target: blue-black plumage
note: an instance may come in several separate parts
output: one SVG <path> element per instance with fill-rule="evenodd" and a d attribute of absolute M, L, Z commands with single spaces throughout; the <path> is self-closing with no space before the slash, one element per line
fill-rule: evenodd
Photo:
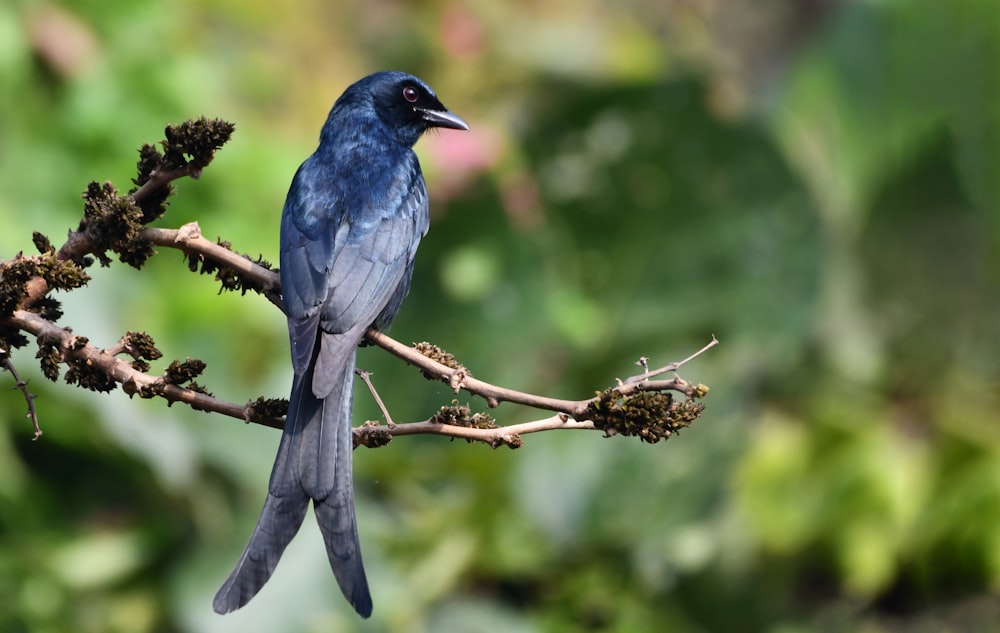
<path fill-rule="evenodd" d="M 334 105 L 322 129 L 318 149 L 298 168 L 284 204 L 280 233 L 280 271 L 294 373 L 287 417 L 260 518 L 237 565 L 214 598 L 214 611 L 224 614 L 244 606 L 265 584 L 304 519 L 310 498 L 326 545 L 328 557 L 341 590 L 360 615 L 368 618 L 373 607 L 359 549 L 352 478 L 352 389 L 357 347 L 368 327 L 385 328 L 392 322 L 409 288 L 417 247 L 429 224 L 427 190 L 413 146 L 424 131 L 434 127 L 468 130 L 467 123 L 444 107 L 427 84 L 407 73 L 390 71 L 371 74 L 350 86 Z"/>

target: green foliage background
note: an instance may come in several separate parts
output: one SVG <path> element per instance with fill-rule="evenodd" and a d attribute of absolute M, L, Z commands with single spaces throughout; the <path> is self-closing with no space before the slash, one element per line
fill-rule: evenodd
<path fill-rule="evenodd" d="M 993 631 L 1000 620 L 1000 15 L 995 0 L 835 2 L 625 2 L 232 2 L 94 0 L 64 4 L 11 0 L 0 5 L 0 257 L 30 250 L 34 229 L 58 241 L 81 217 L 80 193 L 91 179 L 128 187 L 139 144 L 161 138 L 163 125 L 204 114 L 235 121 L 237 134 L 199 181 L 182 180 L 162 227 L 197 220 L 207 237 L 222 236 L 243 252 L 277 260 L 277 221 L 291 175 L 312 148 L 328 107 L 350 81 L 388 66 L 421 74 L 474 128 L 469 135 L 441 132 L 418 145 L 432 191 L 434 216 L 411 293 L 392 335 L 442 344 L 483 379 L 554 396 L 581 398 L 632 372 L 642 354 L 661 364 L 684 357 L 717 334 L 723 343 L 685 369 L 684 376 L 711 385 L 704 417 L 688 432 L 655 447 L 589 432 L 531 435 L 517 452 L 410 437 L 355 455 L 362 540 L 376 604 L 373 619 L 360 622 L 340 597 L 309 520 L 265 590 L 244 610 L 224 618 L 211 613 L 211 597 L 239 554 L 259 509 L 278 437 L 274 431 L 115 393 L 103 396 L 43 381 L 28 348 L 14 357 L 36 393 L 45 436 L 33 444 L 19 393 L 0 389 L 0 631 L 102 631 Z M 212 279 L 187 274 L 178 252 L 161 252 L 140 273 L 120 264 L 95 272 L 91 286 L 66 296 L 64 324 L 106 346 L 130 328 L 152 333 L 168 358 L 200 357 L 209 363 L 203 382 L 222 399 L 284 396 L 290 382 L 283 319 L 262 297 L 217 296 Z M 454 396 L 376 349 L 361 356 L 398 420 L 423 419 Z M 359 392 L 357 421 L 378 415 Z M 503 408 L 501 422 L 529 419 L 531 412 Z"/>

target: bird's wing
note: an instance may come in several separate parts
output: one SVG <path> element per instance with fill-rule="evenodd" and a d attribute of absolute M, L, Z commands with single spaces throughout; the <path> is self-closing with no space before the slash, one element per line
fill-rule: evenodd
<path fill-rule="evenodd" d="M 335 173 L 323 178 L 309 171 L 323 167 L 305 163 L 293 182 L 282 219 L 281 275 L 292 344 L 293 364 L 297 374 L 303 374 L 312 356 L 318 329 L 330 334 L 343 334 L 385 319 L 380 316 L 405 277 L 420 239 L 427 230 L 427 191 L 414 155 L 412 160 L 398 161 L 395 168 L 374 171 L 382 177 L 370 178 L 362 183 L 352 182 Z M 317 382 L 327 374 L 317 367 Z M 320 353 L 319 363 L 324 364 L 324 355 Z"/>
<path fill-rule="evenodd" d="M 285 202 L 280 227 L 280 272 L 283 300 L 288 323 L 292 353 L 293 367 L 296 375 L 303 375 L 311 361 L 321 314 L 321 307 L 326 300 L 329 290 L 327 279 L 331 263 L 343 247 L 349 226 L 344 225 L 343 195 L 336 187 L 336 180 L 323 172 L 323 166 L 314 155 L 300 166 L 294 177 Z"/>

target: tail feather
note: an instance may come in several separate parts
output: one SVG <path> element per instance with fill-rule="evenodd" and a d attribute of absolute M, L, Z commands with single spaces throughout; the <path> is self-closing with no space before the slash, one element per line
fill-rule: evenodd
<path fill-rule="evenodd" d="M 324 453 L 318 462 L 317 488 L 308 492 L 312 498 L 315 515 L 325 542 L 329 562 L 343 594 L 362 617 L 369 617 L 372 611 L 372 602 L 361 555 L 356 519 L 352 467 L 353 433 L 350 421 L 353 407 L 353 388 L 357 343 L 353 336 L 346 337 L 322 336 L 317 367 L 339 366 L 342 373 L 332 385 L 332 391 L 325 397 L 332 411 L 324 414 L 324 424 L 315 441 Z M 318 381 L 313 380 L 313 391 L 317 391 Z M 327 421 L 328 416 L 338 422 Z"/>
<path fill-rule="evenodd" d="M 214 611 L 221 614 L 239 609 L 255 596 L 271 576 L 285 548 L 297 532 L 305 516 L 309 499 L 303 494 L 296 498 L 279 497 L 269 492 L 256 527 L 243 554 L 230 575 L 215 596 L 213 603 Z"/>
<path fill-rule="evenodd" d="M 342 592 L 359 614 L 368 618 L 373 608 L 361 557 L 354 504 L 352 469 L 352 429 L 353 379 L 357 341 L 343 340 L 347 337 L 322 334 L 308 370 L 294 379 L 285 427 L 271 476 L 268 495 L 250 541 L 235 568 L 216 595 L 212 608 L 219 613 L 226 613 L 244 606 L 269 579 L 283 552 L 300 527 L 311 497 L 326 546 L 330 563 Z M 324 369 L 324 383 L 331 387 L 322 397 L 315 396 L 314 371 L 318 365 Z"/>
<path fill-rule="evenodd" d="M 336 429 L 338 452 L 334 489 L 325 498 L 313 500 L 313 506 L 326 549 L 326 554 L 341 591 L 357 612 L 366 619 L 372 612 L 372 599 L 361 555 L 361 546 L 358 540 L 358 524 L 354 509 L 354 487 L 351 474 L 351 452 L 353 448 L 351 425 L 341 425 Z M 353 362 L 352 371 L 347 375 L 353 379 Z M 345 451 L 348 457 L 342 456 Z"/>

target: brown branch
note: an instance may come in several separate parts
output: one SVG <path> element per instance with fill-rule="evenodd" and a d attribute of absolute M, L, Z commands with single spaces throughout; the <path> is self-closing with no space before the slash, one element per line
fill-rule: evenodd
<path fill-rule="evenodd" d="M 283 311 L 280 290 L 280 280 L 277 273 L 253 262 L 247 258 L 203 237 L 198 222 L 192 222 L 182 226 L 178 229 L 152 228 L 148 227 L 141 230 L 140 236 L 155 245 L 178 249 L 187 254 L 209 259 L 235 271 L 261 288 L 264 295 L 277 307 Z"/>
<path fill-rule="evenodd" d="M 411 365 L 418 367 L 426 374 L 447 384 L 457 393 L 462 390 L 483 397 L 492 409 L 503 401 L 566 414 L 575 418 L 582 417 L 593 399 L 575 401 L 547 397 L 502 387 L 474 378 L 463 368 L 449 367 L 422 354 L 411 346 L 406 345 L 375 329 L 369 329 L 365 335 L 366 341 L 385 350 Z M 190 223 L 177 230 L 145 228 L 142 235 L 157 245 L 178 249 L 214 260 L 233 269 L 262 288 L 275 305 L 280 308 L 280 279 L 277 273 L 202 237 L 197 223 Z M 671 390 L 680 392 L 689 397 L 701 397 L 697 387 L 679 379 L 664 381 L 648 381 L 653 377 L 669 371 L 675 371 L 720 342 L 713 336 L 711 341 L 698 351 L 683 360 L 629 378 L 619 384 L 619 391 L 626 396 L 638 390 L 654 391 Z"/>
<path fill-rule="evenodd" d="M 189 164 L 182 168 L 166 171 L 154 171 L 146 182 L 128 196 L 136 203 L 142 202 L 157 190 L 169 184 L 174 180 L 187 176 L 198 177 L 202 171 Z M 94 252 L 94 243 L 88 232 L 84 231 L 70 231 L 65 242 L 56 253 L 57 259 L 79 261 L 84 257 Z M 24 308 L 30 307 L 39 299 L 47 294 L 50 289 L 45 279 L 41 277 L 34 277 L 25 284 L 25 293 L 19 307 Z"/>
<path fill-rule="evenodd" d="M 533 421 L 492 428 L 479 428 L 445 424 L 428 420 L 424 421 L 381 426 L 366 424 L 354 429 L 355 445 L 370 445 L 370 438 L 376 434 L 383 433 L 393 437 L 409 435 L 437 435 L 487 443 L 494 448 L 501 446 L 519 448 L 522 443 L 520 435 L 552 430 L 595 430 L 594 422 L 588 420 L 578 421 L 564 414 L 557 414 L 550 417 Z"/>
<path fill-rule="evenodd" d="M 197 410 L 218 413 L 241 420 L 281 429 L 283 425 L 283 418 L 262 418 L 254 416 L 250 407 L 227 402 L 206 394 L 184 387 L 164 382 L 163 378 L 150 375 L 134 368 L 130 363 L 116 355 L 117 347 L 105 351 L 88 342 L 81 344 L 81 339 L 65 328 L 60 327 L 34 313 L 17 309 L 6 322 L 45 341 L 54 342 L 58 347 L 64 362 L 81 361 L 88 367 L 100 371 L 123 387 L 130 396 L 138 393 L 142 397 L 161 396 L 170 403 L 182 402 Z"/>
<path fill-rule="evenodd" d="M 519 448 L 522 443 L 520 435 L 553 430 L 599 430 L 592 419 L 576 419 L 587 415 L 590 406 L 598 401 L 600 397 L 574 401 L 545 398 L 502 388 L 476 380 L 474 384 L 463 384 L 463 388 L 476 395 L 487 393 L 512 393 L 516 398 L 507 401 L 516 402 L 521 395 L 529 395 L 535 403 L 534 408 L 558 411 L 557 415 L 529 422 L 484 428 L 439 423 L 431 419 L 426 421 L 380 425 L 366 423 L 354 429 L 354 446 L 363 445 L 374 447 L 387 443 L 387 437 L 421 434 L 443 436 L 483 442 L 493 447 L 504 446 Z M 640 382 L 634 379 L 615 389 L 620 396 L 627 397 L 642 391 L 656 392 L 665 391 L 677 391 L 691 398 L 702 397 L 708 390 L 702 385 L 694 385 L 678 377 L 668 380 Z M 391 353 L 407 350 L 414 351 L 383 335 L 375 332 L 381 337 L 379 345 L 392 347 Z M 413 363 L 423 368 L 431 366 L 418 360 L 424 356 L 413 351 Z M 448 383 L 447 374 L 452 370 L 431 360 L 430 362 L 443 368 L 440 379 Z M 556 406 L 577 411 L 576 417 Z M 397 355 L 409 362 L 412 355 Z M 373 439 L 381 433 L 383 439 Z"/>
<path fill-rule="evenodd" d="M 34 313 L 17 310 L 7 323 L 39 338 L 57 343 L 65 363 L 80 360 L 110 377 L 130 395 L 138 393 L 143 397 L 160 396 L 170 403 L 182 402 L 197 410 L 219 413 L 246 422 L 281 429 L 284 423 L 283 418 L 254 416 L 250 406 L 231 403 L 185 387 L 164 383 L 163 379 L 140 371 L 117 355 L 128 351 L 121 342 L 103 350 L 89 343 L 80 344 L 80 339 L 69 330 L 55 325 Z M 390 437 L 421 434 L 437 435 L 483 442 L 495 447 L 502 446 L 516 448 L 521 445 L 521 435 L 551 430 L 593 430 L 597 428 L 591 419 L 578 420 L 598 398 L 573 401 L 549 398 L 507 389 L 465 376 L 461 380 L 460 387 L 475 395 L 556 411 L 556 415 L 534 421 L 490 428 L 479 428 L 436 422 L 431 419 L 417 422 L 393 423 L 388 419 L 387 425 L 364 424 L 354 429 L 355 445 L 372 445 L 371 436 L 381 433 Z M 430 359 L 384 334 L 371 330 L 368 334 L 369 340 L 445 382 L 449 382 L 456 371 Z M 669 380 L 639 382 L 631 378 L 616 390 L 623 397 L 642 391 L 659 391 L 672 390 L 694 397 L 704 395 L 698 391 L 700 387 L 676 377 Z M 19 387 L 23 382 L 16 378 Z"/>
<path fill-rule="evenodd" d="M 490 408 L 495 408 L 501 402 L 510 402 L 546 410 L 561 412 L 576 416 L 582 414 L 581 404 L 587 401 L 573 401 L 546 397 L 501 387 L 476 379 L 461 369 L 454 369 L 436 361 L 376 330 L 370 328 L 365 335 L 366 340 L 449 385 L 457 393 L 462 389 L 484 398 Z"/>
<path fill-rule="evenodd" d="M 134 202 L 141 202 L 154 192 L 175 180 L 188 176 L 194 179 L 199 179 L 203 168 L 196 167 L 193 163 L 189 163 L 180 168 L 171 170 L 156 170 L 151 173 L 148 180 L 140 187 L 129 195 Z"/>

